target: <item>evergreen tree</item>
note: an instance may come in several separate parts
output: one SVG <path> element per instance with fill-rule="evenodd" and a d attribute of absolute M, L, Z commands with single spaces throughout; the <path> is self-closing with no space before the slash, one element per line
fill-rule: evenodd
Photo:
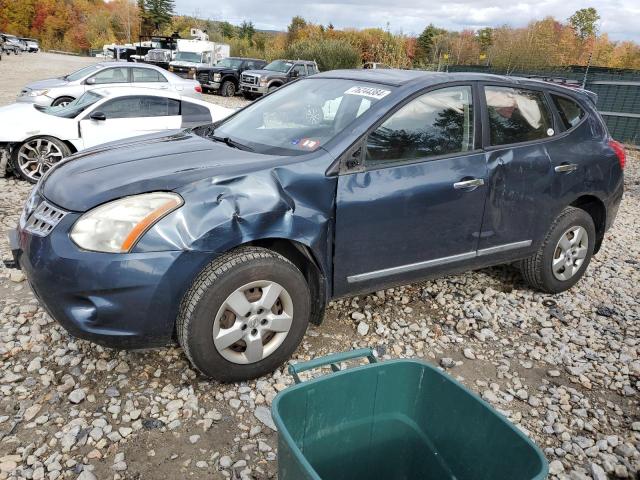
<path fill-rule="evenodd" d="M 243 21 L 239 28 L 239 37 L 242 38 L 246 38 L 250 41 L 252 40 L 255 33 L 255 28 L 252 22 Z"/>
<path fill-rule="evenodd" d="M 174 0 L 139 0 L 139 6 L 142 2 L 144 10 L 141 10 L 141 16 L 143 20 L 143 25 L 147 25 L 152 28 L 155 32 L 159 32 L 164 26 L 171 23 L 175 5 L 174 4 Z"/>
<path fill-rule="evenodd" d="M 436 27 L 432 24 L 429 24 L 423 31 L 417 39 L 416 44 L 416 48 L 415 63 L 419 64 L 422 63 L 430 63 L 431 59 L 436 37 L 447 32 L 444 30 Z"/>

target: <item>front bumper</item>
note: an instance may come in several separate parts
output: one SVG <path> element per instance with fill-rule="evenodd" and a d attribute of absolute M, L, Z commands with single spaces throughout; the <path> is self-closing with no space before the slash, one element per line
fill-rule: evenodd
<path fill-rule="evenodd" d="M 253 84 L 241 83 L 240 86 L 240 90 L 243 92 L 252 93 L 265 94 L 269 91 L 267 86 L 262 86 Z"/>
<path fill-rule="evenodd" d="M 50 106 L 54 99 L 45 95 L 37 96 L 36 97 L 25 95 L 20 95 L 16 97 L 16 102 L 25 103 L 32 103 L 41 106 Z"/>
<path fill-rule="evenodd" d="M 111 254 L 83 251 L 70 240 L 68 233 L 80 214 L 68 213 L 47 237 L 38 237 L 18 228 L 10 237 L 12 251 L 38 299 L 51 316 L 74 336 L 110 347 L 121 348 L 147 348 L 166 345 L 174 338 L 175 321 L 181 299 L 197 274 L 211 258 L 208 252 L 167 251 L 123 254 Z"/>

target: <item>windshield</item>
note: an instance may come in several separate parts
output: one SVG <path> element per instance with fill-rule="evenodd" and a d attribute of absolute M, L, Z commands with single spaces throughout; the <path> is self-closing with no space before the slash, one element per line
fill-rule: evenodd
<path fill-rule="evenodd" d="M 282 60 L 276 60 L 267 65 L 264 69 L 267 70 L 279 72 L 283 73 L 287 73 L 293 65 L 293 62 L 286 61 Z"/>
<path fill-rule="evenodd" d="M 216 66 L 236 69 L 240 67 L 242 63 L 242 59 L 237 59 L 227 58 L 219 61 L 216 65 Z"/>
<path fill-rule="evenodd" d="M 81 79 L 90 74 L 101 68 L 101 65 L 90 65 L 92 66 L 85 67 L 81 69 L 63 77 L 65 79 L 69 81 L 75 81 Z"/>
<path fill-rule="evenodd" d="M 74 118 L 84 111 L 99 100 L 103 98 L 103 96 L 91 91 L 84 94 L 75 100 L 64 106 L 54 106 L 45 107 L 40 109 L 42 112 L 47 114 L 65 118 Z"/>
<path fill-rule="evenodd" d="M 175 58 L 176 61 L 183 61 L 196 63 L 200 63 L 201 61 L 201 54 L 192 52 L 177 52 Z"/>
<path fill-rule="evenodd" d="M 228 138 L 257 152 L 267 154 L 297 155 L 314 151 L 324 145 L 345 129 L 351 123 L 392 91 L 393 87 L 341 79 L 311 78 L 293 83 L 269 95 L 260 101 L 250 105 L 215 129 L 212 134 L 218 138 Z"/>

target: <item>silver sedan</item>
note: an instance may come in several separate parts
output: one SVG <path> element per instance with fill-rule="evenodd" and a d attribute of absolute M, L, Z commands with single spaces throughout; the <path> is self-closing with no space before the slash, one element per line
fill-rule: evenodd
<path fill-rule="evenodd" d="M 34 103 L 43 106 L 56 106 L 65 105 L 79 97 L 84 93 L 95 88 L 122 86 L 144 87 L 174 91 L 180 95 L 197 98 L 201 97 L 202 89 L 199 82 L 182 78 L 174 74 L 153 65 L 140 63 L 104 62 L 85 67 L 77 71 L 59 78 L 54 78 L 31 83 L 21 90 L 17 98 L 18 102 Z"/>

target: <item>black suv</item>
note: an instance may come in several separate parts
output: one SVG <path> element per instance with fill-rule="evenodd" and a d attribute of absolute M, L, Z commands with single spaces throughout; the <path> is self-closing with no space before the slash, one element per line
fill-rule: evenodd
<path fill-rule="evenodd" d="M 305 77 L 319 72 L 317 65 L 314 61 L 296 60 L 275 60 L 260 70 L 249 70 L 244 72 L 241 77 L 240 88 L 245 98 L 252 99 L 264 94 L 269 93 L 290 81 L 301 77 Z"/>
<path fill-rule="evenodd" d="M 266 60 L 249 58 L 230 57 L 220 61 L 214 66 L 209 68 L 201 69 L 198 74 L 197 79 L 201 84 L 204 90 L 212 90 L 223 96 L 233 97 L 239 89 L 240 77 L 242 73 L 248 70 L 258 70 L 264 68 L 267 63 Z"/>

